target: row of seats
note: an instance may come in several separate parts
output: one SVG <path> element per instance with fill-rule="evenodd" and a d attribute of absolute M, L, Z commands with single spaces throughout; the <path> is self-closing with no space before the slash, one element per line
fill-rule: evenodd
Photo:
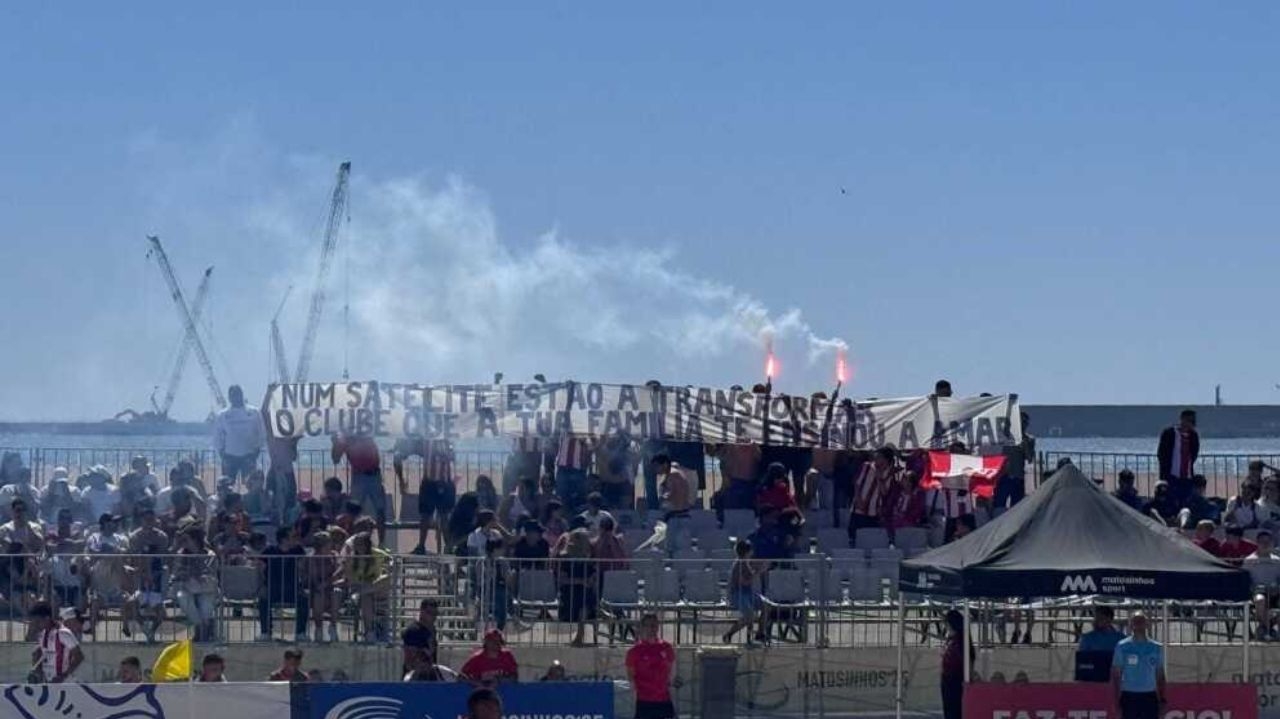
<path fill-rule="evenodd" d="M 867 528 L 856 530 L 854 543 L 857 550 L 867 552 L 897 548 L 905 556 L 914 556 L 930 549 L 928 529 L 916 527 L 898 529 L 891 538 L 886 530 L 879 528 Z M 691 530 L 693 547 L 707 554 L 724 549 L 732 551 L 734 539 L 749 536 L 750 532 L 735 534 L 729 530 L 716 528 Z M 818 528 L 811 541 L 821 553 L 831 554 L 838 551 L 851 549 L 847 532 L 842 528 Z M 651 530 L 643 528 L 624 529 L 624 542 L 630 550 L 634 551 L 652 537 Z"/>

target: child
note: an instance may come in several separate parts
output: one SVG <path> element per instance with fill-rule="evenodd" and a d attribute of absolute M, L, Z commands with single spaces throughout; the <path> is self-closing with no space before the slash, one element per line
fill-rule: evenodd
<path fill-rule="evenodd" d="M 732 566 L 729 582 L 729 592 L 731 605 L 739 612 L 739 617 L 721 639 L 727 644 L 738 631 L 752 626 L 759 610 L 760 601 L 756 586 L 758 577 L 762 574 L 767 563 L 763 563 L 752 561 L 752 545 L 747 539 L 741 539 L 736 542 L 735 549 L 736 558 Z"/>

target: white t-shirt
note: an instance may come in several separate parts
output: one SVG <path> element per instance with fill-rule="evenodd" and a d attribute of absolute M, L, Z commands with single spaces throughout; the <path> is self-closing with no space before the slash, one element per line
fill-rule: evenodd
<path fill-rule="evenodd" d="M 114 514 L 118 512 L 120 500 L 119 489 L 113 485 L 108 484 L 100 488 L 91 486 L 85 489 L 82 494 L 82 499 L 88 507 L 90 513 L 89 520 L 93 523 L 97 523 L 102 514 Z"/>
<path fill-rule="evenodd" d="M 51 681 L 56 677 L 64 674 L 69 666 L 71 651 L 79 645 L 72 631 L 60 625 L 52 629 L 46 630 L 40 636 L 39 645 L 44 676 L 46 681 Z"/>
<path fill-rule="evenodd" d="M 1280 557 L 1272 553 L 1262 554 L 1255 552 L 1242 561 L 1243 568 L 1249 572 L 1252 583 L 1257 586 L 1277 585 L 1280 581 Z"/>
<path fill-rule="evenodd" d="M 265 443 L 265 434 L 262 415 L 256 408 L 246 405 L 238 408 L 229 407 L 218 414 L 215 420 L 214 449 L 223 454 L 236 457 L 241 457 L 258 454 Z"/>

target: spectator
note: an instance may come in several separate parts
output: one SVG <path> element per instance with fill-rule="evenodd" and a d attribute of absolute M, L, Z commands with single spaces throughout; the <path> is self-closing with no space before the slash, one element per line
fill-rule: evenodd
<path fill-rule="evenodd" d="M 851 547 L 856 543 L 856 533 L 858 529 L 880 527 L 883 510 L 883 502 L 890 489 L 897 480 L 896 454 L 891 447 L 882 447 L 876 450 L 872 462 L 864 465 L 854 485 L 853 505 L 849 520 L 848 531 Z"/>
<path fill-rule="evenodd" d="M 488 509 L 496 512 L 500 501 L 494 484 L 491 478 L 485 474 L 479 474 L 475 480 L 475 490 L 481 509 Z"/>
<path fill-rule="evenodd" d="M 479 503 L 477 495 L 473 492 L 466 492 L 459 496 L 457 503 L 450 514 L 447 529 L 446 546 L 451 553 L 461 555 L 465 553 L 467 540 L 477 525 L 479 510 Z"/>
<path fill-rule="evenodd" d="M 357 522 L 361 517 L 362 508 L 360 504 L 349 500 L 341 513 L 333 520 L 333 524 L 348 532 L 353 532 Z M 376 529 L 376 521 L 374 526 Z"/>
<path fill-rule="evenodd" d="M 5 552 L 0 558 L 0 605 L 8 608 L 10 619 L 17 619 L 27 612 L 37 599 L 40 593 L 39 580 L 39 568 L 31 549 L 20 543 L 0 544 L 0 551 Z"/>
<path fill-rule="evenodd" d="M 545 505 L 541 519 L 549 542 L 555 545 L 559 543 L 560 539 L 569 529 L 568 523 L 565 519 L 563 505 L 559 500 L 554 498 Z"/>
<path fill-rule="evenodd" d="M 82 522 L 90 519 L 86 516 L 78 491 L 71 486 L 67 476 L 67 470 L 62 467 L 55 469 L 54 477 L 41 498 L 39 515 L 42 522 L 53 523 L 63 509 L 72 512 L 73 521 Z"/>
<path fill-rule="evenodd" d="M 556 557 L 559 586 L 559 597 L 558 618 L 560 622 L 576 623 L 576 631 L 570 646 L 585 646 L 585 624 L 595 619 L 597 610 L 596 588 L 598 584 L 594 563 L 590 560 L 592 550 L 589 533 L 583 528 L 569 532 L 568 540 Z"/>
<path fill-rule="evenodd" d="M 1219 518 L 1219 508 L 1206 498 L 1207 480 L 1203 475 L 1195 475 L 1191 481 L 1192 493 L 1185 501 L 1184 505 L 1178 514 L 1180 526 L 1185 529 L 1195 527 L 1201 520 L 1208 519 L 1216 522 Z"/>
<path fill-rule="evenodd" d="M 1241 527 L 1234 525 L 1227 525 L 1225 529 L 1225 539 L 1219 544 L 1216 556 L 1237 565 L 1241 564 L 1242 560 L 1253 554 L 1257 549 L 1256 545 L 1243 538 L 1244 531 Z"/>
<path fill-rule="evenodd" d="M 628 650 L 625 661 L 629 680 L 635 692 L 636 703 L 635 714 L 636 719 L 675 719 L 676 715 L 670 692 L 670 688 L 676 667 L 676 654 L 671 644 L 660 638 L 658 616 L 652 612 L 641 616 L 635 644 Z"/>
<path fill-rule="evenodd" d="M 567 674 L 563 665 L 559 660 L 554 660 L 539 681 L 544 682 L 562 682 L 567 680 Z"/>
<path fill-rule="evenodd" d="M 601 520 L 599 526 L 599 534 L 592 541 L 592 557 L 598 562 L 598 571 L 602 572 L 627 569 L 628 565 L 629 553 L 622 539 L 617 533 L 614 519 L 606 514 Z"/>
<path fill-rule="evenodd" d="M 128 539 L 118 532 L 118 518 L 105 513 L 99 519 L 98 530 L 90 534 L 86 542 L 88 585 L 90 601 L 90 620 L 92 625 L 98 625 L 103 608 L 120 608 L 123 613 L 123 632 L 125 637 L 131 637 L 132 608 L 129 601 L 132 594 L 132 571 L 123 555 L 128 547 Z"/>
<path fill-rule="evenodd" d="M 744 628 L 750 630 L 758 616 L 761 602 L 759 592 L 760 579 L 767 569 L 768 562 L 758 562 L 753 559 L 753 547 L 748 539 L 739 539 L 735 545 L 735 559 L 731 569 L 729 580 L 729 603 L 738 613 L 738 617 L 721 639 L 724 644 L 729 644 L 733 636 Z M 758 634 L 767 636 L 764 627 L 760 627 Z"/>
<path fill-rule="evenodd" d="M 1262 486 L 1262 496 L 1256 504 L 1257 519 L 1260 526 L 1274 530 L 1280 525 L 1280 479 L 1274 476 L 1265 480 Z"/>
<path fill-rule="evenodd" d="M 423 460 L 421 477 L 418 485 L 419 539 L 411 553 L 422 555 L 426 553 L 425 544 L 430 529 L 436 529 L 436 552 L 444 554 L 444 540 L 441 531 L 456 501 L 456 490 L 454 482 L 454 468 L 455 454 L 451 442 L 440 439 L 406 438 L 396 442 L 393 454 L 393 465 L 401 495 L 408 494 L 408 486 L 404 476 L 404 460 L 412 456 L 419 456 Z"/>
<path fill-rule="evenodd" d="M 1179 527 L 1179 518 L 1180 508 L 1170 491 L 1167 482 L 1161 481 L 1156 483 L 1153 498 L 1144 505 L 1143 512 L 1157 521 L 1168 527 Z"/>
<path fill-rule="evenodd" d="M 406 665 L 407 671 L 403 678 L 403 682 L 449 682 L 457 680 L 456 675 L 438 664 L 431 654 L 420 648 L 406 647 Z"/>
<path fill-rule="evenodd" d="M 596 450 L 596 468 L 600 481 L 599 491 L 603 496 L 603 506 L 611 510 L 629 510 L 634 506 L 636 468 L 641 458 L 636 443 L 621 429 L 603 440 Z"/>
<path fill-rule="evenodd" d="M 1170 491 L 1177 502 L 1183 502 L 1192 490 L 1190 481 L 1194 474 L 1194 466 L 1199 454 L 1199 437 L 1196 427 L 1196 412 L 1188 409 L 1181 411 L 1177 425 L 1166 428 L 1160 435 L 1157 452 L 1160 479 L 1169 482 Z"/>
<path fill-rule="evenodd" d="M 13 482 L 0 488 L 0 519 L 7 521 L 12 518 L 8 510 L 16 500 L 22 500 L 27 508 L 33 512 L 30 516 L 36 516 L 36 511 L 41 505 L 41 492 L 32 485 L 32 473 L 30 469 L 24 467 L 16 471 Z"/>
<path fill-rule="evenodd" d="M 1158 719 L 1166 700 L 1163 648 L 1160 643 L 1147 639 L 1147 617 L 1141 612 L 1137 612 L 1129 619 L 1132 635 L 1117 644 L 1112 663 L 1112 680 L 1117 704 L 1124 719 Z"/>
<path fill-rule="evenodd" d="M 555 501 L 563 503 L 556 493 L 556 489 L 554 476 L 550 474 L 541 475 L 539 482 L 539 492 L 537 498 L 538 518 L 543 517 L 547 506 L 550 502 Z"/>
<path fill-rule="evenodd" d="M 933 396 L 941 398 L 951 398 L 953 394 L 951 383 L 945 379 L 940 379 L 935 384 Z"/>
<path fill-rule="evenodd" d="M 405 651 L 405 661 L 406 665 L 410 664 L 410 651 L 422 652 L 434 664 L 438 656 L 438 638 L 436 624 L 438 613 L 438 602 L 431 598 L 425 598 L 421 600 L 417 619 L 406 627 L 401 634 L 402 644 Z"/>
<path fill-rule="evenodd" d="M 1106 605 L 1099 605 L 1094 607 L 1093 629 L 1083 634 L 1079 640 L 1078 651 L 1083 652 L 1105 652 L 1113 655 L 1116 645 L 1124 638 L 1124 634 L 1114 627 L 1114 608 Z"/>
<path fill-rule="evenodd" d="M 117 682 L 121 684 L 137 684 L 142 683 L 143 679 L 141 664 L 139 659 L 135 656 L 127 656 L 120 662 L 117 677 Z"/>
<path fill-rule="evenodd" d="M 96 518 L 105 514 L 117 515 L 120 508 L 120 499 L 119 490 L 110 483 L 110 474 L 100 465 L 90 470 L 88 477 L 89 486 L 82 493 L 82 497 L 90 516 Z"/>
<path fill-rule="evenodd" d="M 518 682 L 518 664 L 513 653 L 505 647 L 505 640 L 501 631 L 494 629 L 485 633 L 482 646 L 462 666 L 460 674 L 462 678 L 480 685 L 491 685 L 502 682 Z"/>
<path fill-rule="evenodd" d="M 888 530 L 892 540 L 898 529 L 923 526 L 925 519 L 925 512 L 927 492 L 921 487 L 919 474 L 914 471 L 908 470 L 898 473 L 899 480 L 890 487 L 882 505 L 882 525 Z"/>
<path fill-rule="evenodd" d="M 84 541 L 71 521 L 69 510 L 64 510 L 59 519 L 57 530 L 49 536 L 42 574 L 47 586 L 51 586 L 57 607 L 84 607 L 84 577 L 81 563 L 78 558 L 84 549 Z"/>
<path fill-rule="evenodd" d="M 972 533 L 977 528 L 974 514 L 959 515 L 955 520 L 954 527 L 954 533 L 951 541 L 957 541 Z"/>
<path fill-rule="evenodd" d="M 338 465 L 345 456 L 350 470 L 350 490 L 351 500 L 363 507 L 370 504 L 373 508 L 377 526 L 377 533 L 379 544 L 385 542 L 387 498 L 381 474 L 380 452 L 376 442 L 372 436 L 365 434 L 336 434 L 332 436 L 331 457 L 334 463 Z"/>
<path fill-rule="evenodd" d="M 71 630 L 63 626 L 55 619 L 52 608 L 48 603 L 40 602 L 31 607 L 30 616 L 37 643 L 34 659 L 37 665 L 42 671 L 42 681 L 49 683 L 61 683 L 71 680 L 84 659 L 79 643 Z"/>
<path fill-rule="evenodd" d="M 268 681 L 296 683 L 306 683 L 309 679 L 307 673 L 301 669 L 301 663 L 303 659 L 303 652 L 296 649 L 285 649 L 282 665 L 268 676 Z"/>
<path fill-rule="evenodd" d="M 566 505 L 569 512 L 577 513 L 585 500 L 587 492 L 586 478 L 594 450 L 594 442 L 590 437 L 577 436 L 565 433 L 558 440 L 555 480 L 556 493 Z M 567 389 L 572 395 L 575 386 L 570 384 Z"/>
<path fill-rule="evenodd" d="M 545 442 L 542 438 L 534 436 L 530 437 L 522 436 L 512 438 L 512 449 L 504 465 L 503 474 L 503 493 L 509 493 L 514 490 L 518 482 L 525 477 L 539 477 L 545 469 L 549 471 L 551 467 L 545 467 L 548 458 L 544 451 Z"/>
<path fill-rule="evenodd" d="M 496 691 L 488 688 L 477 688 L 469 695 L 467 703 L 467 719 L 503 719 L 503 705 L 500 697 Z"/>
<path fill-rule="evenodd" d="M 59 610 L 58 615 L 61 622 L 64 627 L 69 630 L 78 642 L 82 642 L 85 626 L 85 618 L 82 612 L 76 606 L 65 606 Z"/>
<path fill-rule="evenodd" d="M 261 470 L 253 470 L 247 480 L 247 490 L 242 499 L 242 505 L 244 512 L 251 523 L 256 522 L 266 523 L 278 520 L 281 514 L 272 504 L 273 500 L 266 488 L 266 478 Z"/>
<path fill-rule="evenodd" d="M 310 606 L 308 593 L 301 590 L 298 567 L 299 561 L 306 561 L 306 552 L 297 540 L 296 530 L 289 527 L 279 527 L 276 532 L 276 545 L 265 549 L 262 553 L 264 590 L 258 601 L 260 628 L 259 641 L 271 641 L 275 607 L 293 605 L 295 609 L 294 643 L 306 642 Z M 317 632 L 316 642 L 323 640 Z"/>
<path fill-rule="evenodd" d="M 1135 484 L 1135 474 L 1127 468 L 1119 472 L 1117 480 L 1117 487 L 1113 494 L 1115 498 L 1136 511 L 1142 512 L 1145 501 L 1137 492 Z"/>
<path fill-rule="evenodd" d="M 1224 523 L 1237 525 L 1245 529 L 1257 529 L 1260 525 L 1260 519 L 1257 504 L 1261 497 L 1262 481 L 1247 479 L 1240 484 L 1240 493 L 1228 500 L 1223 518 Z"/>
<path fill-rule="evenodd" d="M 295 464 L 298 458 L 298 447 L 301 437 L 276 438 L 268 434 L 266 441 L 269 463 L 266 478 L 266 489 L 271 501 L 272 519 L 279 524 L 288 524 L 295 521 L 298 510 L 298 488 L 295 470 Z M 265 407 L 263 408 L 263 422 L 267 423 Z"/>
<path fill-rule="evenodd" d="M 797 505 L 790 483 L 786 466 L 780 463 L 776 462 L 769 465 L 767 469 L 763 486 L 756 497 L 756 505 L 757 510 L 765 506 L 769 506 L 781 510 Z"/>
<path fill-rule="evenodd" d="M 329 527 L 329 523 L 323 515 L 323 508 L 320 500 L 313 498 L 307 498 L 300 504 L 300 515 L 294 524 L 298 530 L 301 540 L 305 543 L 311 542 L 317 533 L 325 530 Z"/>
<path fill-rule="evenodd" d="M 214 496 L 210 498 L 207 504 L 206 516 L 212 516 L 225 509 L 226 502 L 230 495 L 235 494 L 235 480 L 231 477 L 223 475 L 219 477 L 216 482 L 215 492 Z"/>
<path fill-rule="evenodd" d="M 183 467 L 185 463 L 181 463 L 169 472 L 169 486 L 162 488 L 155 498 L 154 506 L 158 515 L 162 516 L 170 514 L 184 515 L 189 513 L 193 516 L 206 514 L 206 508 L 205 501 L 202 495 L 203 489 Z M 177 502 L 181 502 L 186 511 L 180 513 L 175 511 Z"/>
<path fill-rule="evenodd" d="M 490 619 L 499 630 L 505 630 L 508 606 L 507 583 L 508 565 L 502 558 L 502 551 L 510 536 L 499 524 L 493 510 L 483 509 L 478 514 L 477 527 L 467 540 L 468 556 L 483 560 L 471 564 L 473 571 L 472 593 L 476 602 L 478 627 L 483 627 Z"/>
<path fill-rule="evenodd" d="M 718 458 L 723 482 L 723 487 L 720 502 L 722 509 L 750 509 L 755 507 L 757 480 L 761 472 L 760 464 L 762 454 L 761 447 L 757 444 L 730 444 L 720 445 L 712 448 L 712 454 Z"/>
<path fill-rule="evenodd" d="M 119 484 L 121 507 L 121 514 L 132 521 L 135 511 L 135 507 L 145 500 L 153 499 L 160 490 L 159 481 L 152 472 L 151 465 L 148 459 L 141 455 L 135 455 L 131 461 L 131 470 L 120 477 Z"/>
<path fill-rule="evenodd" d="M 259 455 L 265 443 L 264 419 L 258 409 L 245 403 L 242 388 L 236 384 L 228 387 L 228 401 L 230 406 L 219 413 L 214 422 L 214 448 L 221 458 L 222 474 L 236 480 L 245 477 L 256 468 Z"/>
<path fill-rule="evenodd" d="M 127 538 L 130 555 L 128 568 L 135 591 L 124 600 L 124 634 L 129 637 L 129 626 L 134 619 L 142 623 L 144 634 L 150 641 L 164 617 L 164 555 L 170 551 L 170 537 L 161 528 L 155 511 L 149 507 L 144 507 L 139 515 L 140 526 Z"/>
<path fill-rule="evenodd" d="M 604 499 L 602 494 L 598 492 L 591 492 L 587 497 L 587 509 L 579 515 L 583 520 L 588 531 L 594 536 L 599 535 L 601 522 L 607 518 L 612 522 L 613 516 L 604 509 Z"/>
<path fill-rule="evenodd" d="M 766 506 L 760 510 L 757 529 L 748 537 L 755 557 L 762 560 L 782 560 L 787 558 L 792 554 L 791 547 L 787 545 L 792 538 L 781 523 L 781 513 L 779 509 L 771 506 Z"/>
<path fill-rule="evenodd" d="M 216 640 L 215 616 L 219 590 L 217 557 L 207 546 L 204 530 L 196 524 L 189 527 L 178 535 L 178 548 L 172 574 L 172 582 L 176 590 L 176 599 L 187 623 L 194 631 L 194 642 L 207 642 Z"/>
<path fill-rule="evenodd" d="M 11 451 L 6 451 L 0 459 L 0 488 L 17 481 L 17 475 L 24 466 L 21 454 Z"/>
<path fill-rule="evenodd" d="M 690 511 L 693 505 L 694 491 L 682 467 L 673 461 L 669 455 L 660 454 L 651 459 L 659 477 L 659 487 L 666 526 L 666 549 L 672 555 L 688 543 Z"/>
<path fill-rule="evenodd" d="M 508 529 L 514 531 L 520 528 L 526 519 L 534 519 L 538 510 L 537 501 L 537 481 L 531 476 L 525 476 L 520 478 L 515 490 L 504 498 L 497 510 L 499 521 Z"/>
<path fill-rule="evenodd" d="M 1254 602 L 1255 615 L 1258 626 L 1257 639 L 1265 641 L 1276 639 L 1275 622 L 1271 612 L 1280 602 L 1280 559 L 1275 552 L 1273 537 L 1269 530 L 1260 530 L 1256 537 L 1257 548 L 1254 553 L 1244 559 L 1242 565 L 1250 574 L 1252 583 L 1256 591 Z"/>
<path fill-rule="evenodd" d="M 1260 486 L 1264 480 L 1263 472 L 1267 469 L 1266 463 L 1261 460 L 1251 460 L 1247 466 L 1247 475 L 1241 482 L 1253 482 Z"/>
<path fill-rule="evenodd" d="M 328 532 L 320 531 L 312 535 L 310 542 L 314 553 L 304 561 L 306 588 L 314 624 L 316 642 L 324 642 L 323 627 L 325 616 L 330 618 L 328 638 L 330 642 L 338 642 L 337 623 L 339 608 L 335 591 L 335 578 L 339 569 L 337 555 L 334 550 L 334 540 Z"/>
<path fill-rule="evenodd" d="M 1205 519 L 1200 521 L 1195 525 L 1192 539 L 1193 543 L 1206 552 L 1218 557 L 1219 549 L 1219 542 L 1214 536 L 1216 530 L 1216 526 L 1212 520 Z"/>
<path fill-rule="evenodd" d="M 940 676 L 944 719 L 961 719 L 964 689 L 966 681 L 964 652 L 969 651 L 971 664 L 974 657 L 973 647 L 966 638 L 964 616 L 960 611 L 953 609 L 946 612 L 945 621 L 949 631 L 943 647 Z"/>
<path fill-rule="evenodd" d="M 332 476 L 324 480 L 322 497 L 320 498 L 321 514 L 327 522 L 332 523 L 346 510 L 347 504 L 351 501 L 349 495 L 343 491 L 342 481 L 337 476 Z"/>
<path fill-rule="evenodd" d="M 11 519 L 0 526 L 0 546 L 17 543 L 22 545 L 30 552 L 38 552 L 44 543 L 45 535 L 43 527 L 37 521 L 33 521 L 30 517 L 29 510 L 33 505 L 23 498 L 19 497 L 11 500 L 9 515 Z"/>
<path fill-rule="evenodd" d="M 384 630 L 379 609 L 389 595 L 390 587 L 389 565 L 390 557 L 386 552 L 374 546 L 371 535 L 367 532 L 359 532 L 352 537 L 352 554 L 346 558 L 344 565 L 344 585 L 349 594 L 357 600 L 360 610 L 360 616 L 365 635 L 365 641 L 371 643 L 384 638 Z"/>
<path fill-rule="evenodd" d="M 202 660 L 200 673 L 195 681 L 199 682 L 216 683 L 224 683 L 228 681 L 225 676 L 225 661 L 221 656 L 215 653 L 205 654 Z"/>
<path fill-rule="evenodd" d="M 995 510 L 1000 511 L 1013 506 L 1025 497 L 1025 469 L 1028 462 L 1035 458 L 1035 438 L 1028 430 L 1030 419 L 1028 413 L 1021 411 L 1022 439 L 1017 445 L 1007 445 L 1002 448 L 1005 462 L 996 483 L 993 502 Z"/>
<path fill-rule="evenodd" d="M 530 569 L 540 570 L 545 569 L 550 555 L 550 543 L 543 537 L 544 530 L 540 523 L 530 517 L 523 522 L 521 538 L 512 546 L 511 554 L 515 561 L 517 570 Z"/>

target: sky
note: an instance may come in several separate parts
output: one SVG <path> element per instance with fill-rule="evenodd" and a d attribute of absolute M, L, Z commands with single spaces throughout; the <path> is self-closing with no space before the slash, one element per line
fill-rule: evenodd
<path fill-rule="evenodd" d="M 943 376 L 962 394 L 1017 392 L 1026 403 L 1209 403 L 1216 383 L 1229 403 L 1280 402 L 1276 304 L 1280 162 L 1280 6 L 1269 3 L 803 3 L 379 3 L 375 8 L 320 1 L 301 3 L 11 3 L 0 6 L 0 158 L 0 302 L 5 322 L 3 419 L 103 419 L 126 407 L 142 410 L 168 375 L 183 331 L 144 237 L 160 235 L 189 298 L 205 266 L 215 267 L 202 330 L 218 379 L 260 397 L 271 375 L 268 322 L 288 287 L 294 287 L 280 320 L 290 366 L 296 362 L 337 164 L 351 160 L 350 203 L 327 292 L 311 379 L 351 377 L 432 383 L 488 381 L 496 370 L 516 380 L 541 372 L 552 378 L 724 385 L 757 381 L 770 337 L 779 356 L 778 386 L 787 391 L 831 390 L 836 347 L 847 346 L 855 397 L 923 395 Z M 210 392 L 193 360 L 178 389 L 173 416 L 199 419 L 211 408 Z"/>

